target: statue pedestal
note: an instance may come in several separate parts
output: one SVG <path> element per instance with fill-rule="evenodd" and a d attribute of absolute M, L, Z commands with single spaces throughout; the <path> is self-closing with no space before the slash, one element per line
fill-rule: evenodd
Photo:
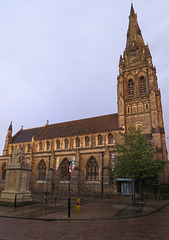
<path fill-rule="evenodd" d="M 11 162 L 11 164 L 10 165 L 6 167 L 7 173 L 6 171 L 5 187 L 4 191 L 1 192 L 0 203 L 4 205 L 14 205 L 16 202 L 16 205 L 20 205 L 25 203 L 29 203 L 32 202 L 31 193 L 29 189 L 30 182 L 31 168 L 28 164 L 21 162 Z"/>

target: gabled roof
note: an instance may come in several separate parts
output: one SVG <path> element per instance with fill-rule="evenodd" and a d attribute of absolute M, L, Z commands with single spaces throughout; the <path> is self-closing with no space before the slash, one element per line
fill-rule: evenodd
<path fill-rule="evenodd" d="M 118 128 L 118 114 L 109 114 L 111 115 L 107 115 L 96 117 L 84 119 L 72 121 L 60 123 L 55 124 L 47 125 L 46 126 L 32 129 L 20 130 L 13 138 L 11 143 L 27 142 L 32 140 L 33 135 L 35 140 L 52 139 L 52 138 L 67 137 L 75 135 L 80 135 L 93 133 L 113 130 L 117 130 Z"/>

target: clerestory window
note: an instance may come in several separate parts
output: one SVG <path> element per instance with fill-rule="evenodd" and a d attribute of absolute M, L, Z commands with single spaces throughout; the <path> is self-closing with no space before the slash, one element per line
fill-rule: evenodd
<path fill-rule="evenodd" d="M 110 132 L 108 135 L 108 144 L 113 144 L 113 136 Z"/>
<path fill-rule="evenodd" d="M 76 141 L 76 147 L 80 147 L 80 140 L 77 136 Z"/>
<path fill-rule="evenodd" d="M 57 145 L 57 149 L 60 149 L 60 140 L 57 140 L 56 145 Z"/>
<path fill-rule="evenodd" d="M 98 145 L 103 145 L 103 139 L 102 135 L 98 135 Z"/>
<path fill-rule="evenodd" d="M 88 136 L 86 136 L 85 139 L 85 145 L 86 147 L 89 146 L 90 142 L 90 140 Z"/>

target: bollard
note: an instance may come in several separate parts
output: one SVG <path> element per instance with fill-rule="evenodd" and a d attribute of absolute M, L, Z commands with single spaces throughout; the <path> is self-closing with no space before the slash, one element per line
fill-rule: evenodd
<path fill-rule="evenodd" d="M 15 194 L 14 206 L 14 210 L 15 212 L 17 198 L 17 194 Z"/>
<path fill-rule="evenodd" d="M 77 201 L 75 209 L 75 212 L 78 213 L 80 212 L 80 198 L 78 198 Z"/>

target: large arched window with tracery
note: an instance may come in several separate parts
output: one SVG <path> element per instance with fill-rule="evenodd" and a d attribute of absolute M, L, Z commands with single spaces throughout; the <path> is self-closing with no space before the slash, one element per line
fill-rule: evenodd
<path fill-rule="evenodd" d="M 46 164 L 44 160 L 43 159 L 39 162 L 38 167 L 38 180 L 45 180 L 46 176 Z"/>
<path fill-rule="evenodd" d="M 108 144 L 113 144 L 113 136 L 110 132 L 108 135 Z"/>
<path fill-rule="evenodd" d="M 67 158 L 64 158 L 61 163 L 60 166 L 60 172 L 61 178 L 68 180 L 68 174 L 69 162 Z"/>
<path fill-rule="evenodd" d="M 6 163 L 4 162 L 2 166 L 2 178 L 1 176 L 2 180 L 5 180 L 6 172 Z"/>
<path fill-rule="evenodd" d="M 95 158 L 92 156 L 88 161 L 86 165 L 86 179 L 89 180 L 98 180 L 99 176 L 99 169 L 98 164 Z"/>
<path fill-rule="evenodd" d="M 145 94 L 146 94 L 146 81 L 144 77 L 145 76 L 141 76 L 139 80 L 139 89 L 140 95 Z"/>
<path fill-rule="evenodd" d="M 76 147 L 80 147 L 80 140 L 78 136 L 76 139 Z"/>
<path fill-rule="evenodd" d="M 98 135 L 98 145 L 103 145 L 103 139 L 102 135 Z"/>
<path fill-rule="evenodd" d="M 128 96 L 134 96 L 134 83 L 132 79 L 129 79 L 128 82 Z"/>

